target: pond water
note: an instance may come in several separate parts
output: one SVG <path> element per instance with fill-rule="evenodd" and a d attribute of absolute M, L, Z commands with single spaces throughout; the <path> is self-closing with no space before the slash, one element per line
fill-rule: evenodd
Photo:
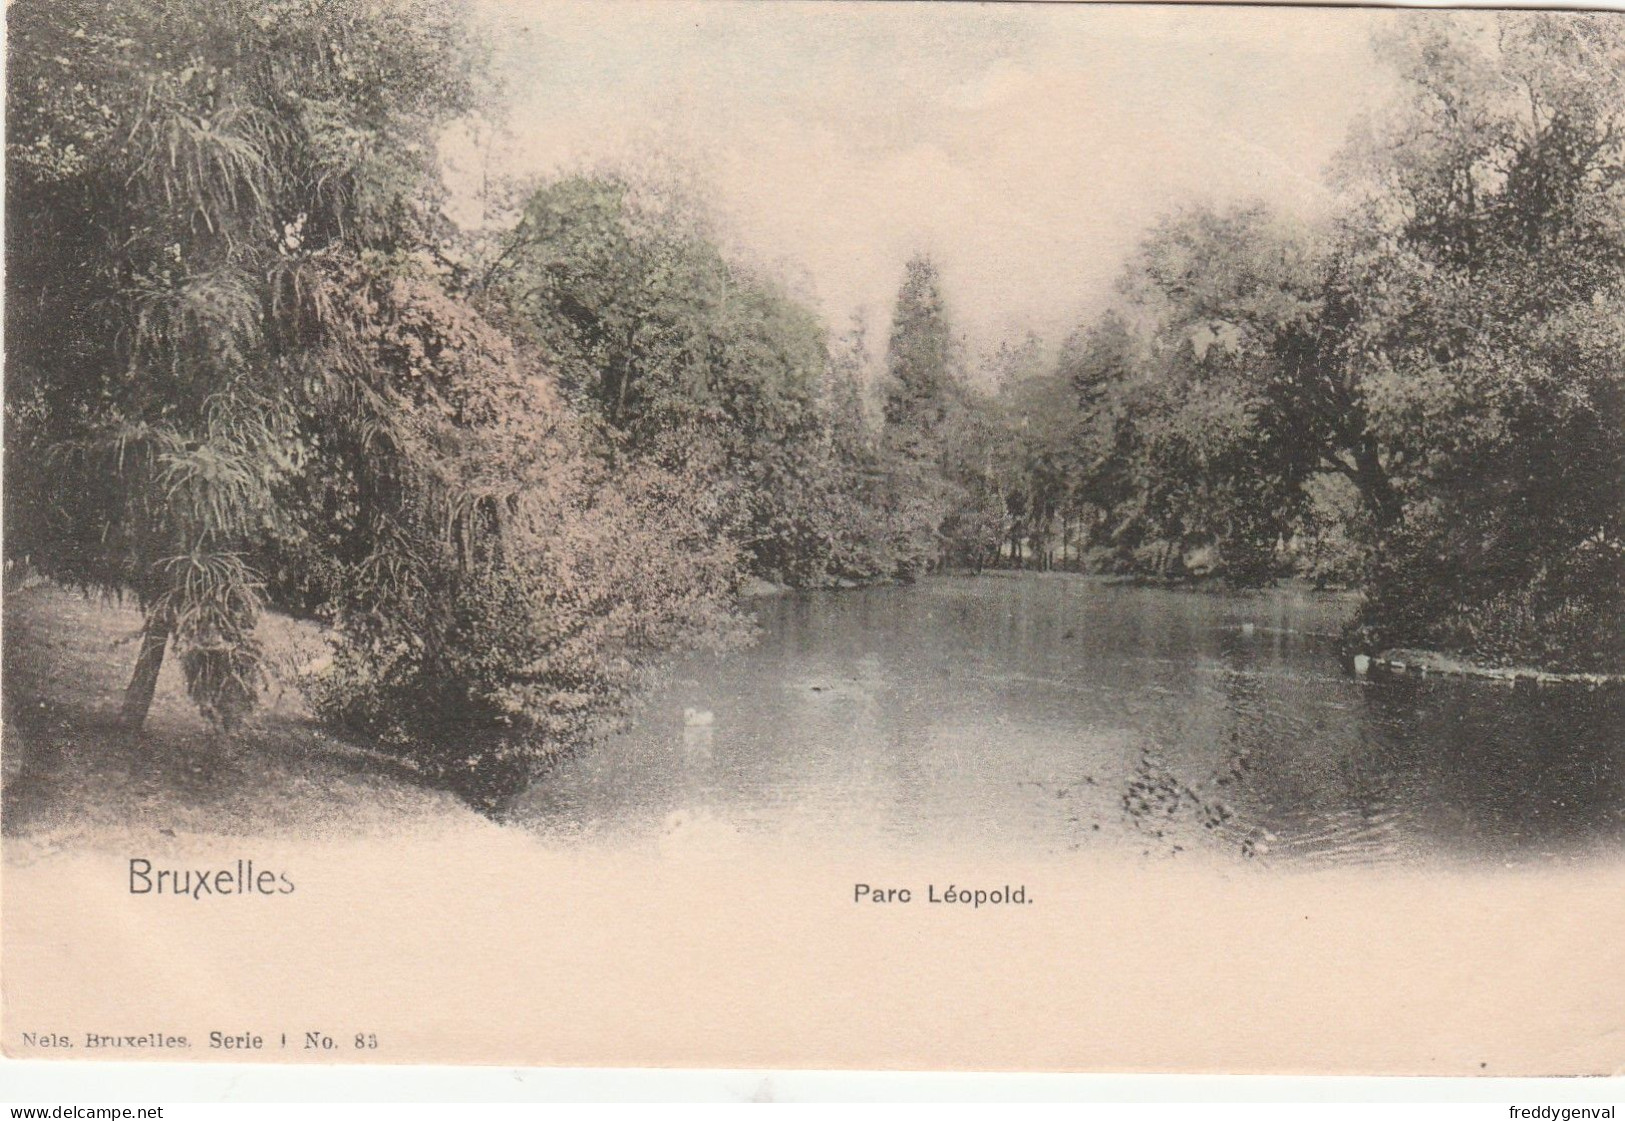
<path fill-rule="evenodd" d="M 1625 700 L 1618 692 L 1520 691 L 1496 684 L 1444 678 L 1361 680 L 1338 660 L 1336 635 L 1354 606 L 1348 597 L 1292 590 L 1234 593 L 1136 588 L 1068 575 L 1008 575 L 934 579 L 914 586 L 808 593 L 757 601 L 760 640 L 748 650 L 685 660 L 628 733 L 563 762 L 514 801 L 507 820 L 554 838 L 649 840 L 700 827 L 822 844 L 904 850 L 915 845 L 1038 855 L 1110 848 L 1156 857 L 1202 856 L 1270 864 L 1576 861 L 1625 853 Z"/>

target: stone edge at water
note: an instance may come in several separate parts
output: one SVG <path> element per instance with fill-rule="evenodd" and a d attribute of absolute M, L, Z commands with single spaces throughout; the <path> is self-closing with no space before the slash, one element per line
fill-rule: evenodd
<path fill-rule="evenodd" d="M 1369 656 L 1369 668 L 1374 673 L 1391 676 L 1428 676 L 1433 675 L 1479 679 L 1516 687 L 1555 686 L 1580 686 L 1588 689 L 1625 685 L 1625 674 L 1552 672 L 1528 667 L 1504 667 L 1490 666 L 1447 653 L 1410 648 L 1393 648 Z"/>

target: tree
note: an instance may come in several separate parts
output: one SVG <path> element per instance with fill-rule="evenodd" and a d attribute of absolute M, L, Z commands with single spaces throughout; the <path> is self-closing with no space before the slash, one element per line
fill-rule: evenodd
<path fill-rule="evenodd" d="M 965 387 L 944 421 L 938 465 L 945 491 L 946 512 L 938 523 L 939 552 L 943 563 L 978 572 L 996 560 L 1005 537 L 1008 509 L 999 459 L 1008 440 L 1006 421 L 995 398 Z"/>
<path fill-rule="evenodd" d="M 907 262 L 903 281 L 896 302 L 887 348 L 887 376 L 883 396 L 883 418 L 897 441 L 931 442 L 946 418 L 957 385 L 954 379 L 955 349 L 937 267 L 928 256 L 916 255 Z"/>
<path fill-rule="evenodd" d="M 1004 494 L 1014 561 L 1021 564 L 1023 542 L 1038 566 L 1048 566 L 1057 517 L 1066 525 L 1074 513 L 1078 484 L 1083 472 L 1078 457 L 1082 451 L 1081 428 L 1086 421 L 1070 379 L 1058 364 L 1046 362 L 1038 339 L 1030 335 L 1017 346 L 1003 345 L 993 359 L 1004 428 L 1011 446 L 1000 453 L 1005 479 Z"/>
<path fill-rule="evenodd" d="M 1568 13 L 1413 14 L 1380 47 L 1402 78 L 1399 98 L 1357 132 L 1340 162 L 1347 209 L 1323 227 L 1297 229 L 1258 208 L 1195 208 L 1165 221 L 1145 240 L 1124 285 L 1142 332 L 1104 323 L 1063 353 L 1085 418 L 1080 489 L 1109 515 L 1119 556 L 1161 543 L 1160 569 L 1195 546 L 1210 547 L 1233 578 L 1269 579 L 1289 560 L 1360 583 L 1367 592 L 1356 639 L 1361 644 L 1427 643 L 1496 658 L 1593 668 L 1625 660 L 1625 444 L 1625 367 L 1618 358 L 1625 255 L 1625 33 L 1608 17 Z"/>
<path fill-rule="evenodd" d="M 125 724 L 140 726 L 167 647 L 178 647 L 191 693 L 208 716 L 228 725 L 252 704 L 259 684 L 254 622 L 262 603 L 318 616 L 333 627 L 334 667 L 307 683 L 319 715 L 404 755 L 425 775 L 487 800 L 524 778 L 537 763 L 613 724 L 661 657 L 676 646 L 726 644 L 740 636 L 730 599 L 738 571 L 736 547 L 712 532 L 711 492 L 690 472 L 649 459 L 609 471 L 536 353 L 518 338 L 504 306 L 466 290 L 456 232 L 440 219 L 433 144 L 444 121 L 479 104 L 478 57 L 452 13 L 428 2 L 389 6 L 299 0 L 273 5 L 116 2 L 73 13 L 30 2 L 13 7 L 8 204 L 37 222 L 8 224 L 7 552 L 64 581 L 134 594 L 144 610 L 144 639 L 125 706 Z"/>
<path fill-rule="evenodd" d="M 814 520 L 822 541 L 821 550 L 828 576 L 837 580 L 866 581 L 889 577 L 896 567 L 889 549 L 885 509 L 886 479 L 877 432 L 866 397 L 870 361 L 867 327 L 862 317 L 855 317 L 850 330 L 831 348 L 817 399 L 821 431 L 810 476 L 818 482 Z"/>
<path fill-rule="evenodd" d="M 941 469 L 945 431 L 951 415 L 962 405 L 962 387 L 955 374 L 958 356 L 936 265 L 923 254 L 909 259 L 895 305 L 886 354 L 886 370 L 881 389 L 883 423 L 881 441 L 888 481 L 886 502 L 892 551 L 902 575 L 911 576 L 935 566 L 942 558 L 941 526 L 953 507 L 953 495 Z"/>
<path fill-rule="evenodd" d="M 816 397 L 827 358 L 822 325 L 772 281 L 724 258 L 701 218 L 650 189 L 619 178 L 571 177 L 536 189 L 488 275 L 559 377 L 572 403 L 594 420 L 604 456 L 688 464 L 694 476 L 708 478 L 723 514 L 717 527 L 744 547 L 756 574 L 812 583 L 822 575 L 826 542 L 811 520 L 817 484 L 807 473 L 820 429 Z"/>
<path fill-rule="evenodd" d="M 1346 236 L 1353 268 L 1342 284 L 1351 313 L 1344 352 L 1361 355 L 1371 428 L 1400 498 L 1381 538 L 1362 624 L 1367 641 L 1435 643 L 1504 659 L 1527 657 L 1578 667 L 1621 663 L 1625 554 L 1622 520 L 1622 370 L 1617 342 L 1625 260 L 1625 33 L 1607 16 L 1570 13 L 1502 13 L 1482 18 L 1409 20 L 1383 47 L 1405 81 L 1402 99 L 1369 128 L 1345 159 L 1345 177 L 1363 202 Z"/>
<path fill-rule="evenodd" d="M 1074 331 L 1062 346 L 1055 373 L 1070 389 L 1076 419 L 1072 433 L 1074 474 L 1071 482 L 1075 502 L 1081 510 L 1094 510 L 1093 524 L 1086 528 L 1088 541 L 1115 548 L 1122 563 L 1137 544 L 1135 530 L 1141 525 L 1136 499 L 1142 492 L 1142 450 L 1138 422 L 1138 385 L 1150 363 L 1144 342 L 1121 314 L 1107 312 L 1096 324 Z"/>
<path fill-rule="evenodd" d="M 253 556 L 268 539 L 300 532 L 286 486 L 318 454 L 317 431 L 340 415 L 350 427 L 388 427 L 374 399 L 370 365 L 336 365 L 332 314 L 342 285 L 364 261 L 398 252 L 426 236 L 435 130 L 475 104 L 474 51 L 451 12 L 432 0 L 382 7 L 317 0 L 62 4 L 25 0 L 9 8 L 7 212 L 29 219 L 7 223 L 7 540 L 10 553 L 65 581 L 133 594 L 144 611 L 143 641 L 122 714 L 126 727 L 141 727 L 167 646 L 178 646 L 191 694 L 207 714 L 229 723 L 253 701 L 258 670 L 253 628 L 264 590 Z"/>
<path fill-rule="evenodd" d="M 1332 430 L 1334 410 L 1305 391 L 1320 373 L 1299 351 L 1304 337 L 1313 337 L 1318 325 L 1320 259 L 1308 238 L 1257 206 L 1221 212 L 1200 206 L 1166 221 L 1148 236 L 1124 281 L 1125 290 L 1155 325 L 1149 357 L 1152 376 L 1138 391 L 1138 429 L 1149 485 L 1140 514 L 1173 549 L 1166 556 L 1177 565 L 1187 548 L 1209 546 L 1231 578 L 1252 583 L 1270 578 L 1283 567 L 1280 549 L 1301 512 L 1303 485 L 1317 469 L 1343 466 Z"/>
<path fill-rule="evenodd" d="M 486 803 L 519 787 L 541 763 L 616 726 L 663 656 L 676 647 L 723 647 L 743 637 L 730 605 L 738 553 L 708 530 L 706 489 L 690 477 L 649 462 L 611 467 L 591 451 L 585 432 L 534 355 L 464 301 L 450 298 L 428 278 L 406 275 L 356 290 L 355 322 L 381 350 L 401 356 L 385 389 L 421 402 L 397 427 L 396 446 L 410 450 L 396 462 L 390 490 L 374 487 L 348 456 L 321 478 L 314 508 L 362 511 L 340 527 L 339 580 L 329 599 L 338 637 L 333 669 L 313 683 L 316 709 L 325 718 L 409 757 L 422 772 Z"/>

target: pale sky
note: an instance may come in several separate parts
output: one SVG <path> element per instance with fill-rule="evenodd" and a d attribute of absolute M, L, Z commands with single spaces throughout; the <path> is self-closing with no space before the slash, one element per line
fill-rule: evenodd
<path fill-rule="evenodd" d="M 550 175 L 603 166 L 674 168 L 705 200 L 733 252 L 775 270 L 839 331 L 857 309 L 868 309 L 872 333 L 883 336 L 906 258 L 922 249 L 938 260 L 956 323 L 978 351 L 1029 327 L 1053 340 L 1104 305 L 1129 251 L 1157 217 L 1189 201 L 1263 201 L 1309 217 L 1328 204 L 1324 170 L 1356 114 L 1390 97 L 1392 80 L 1370 52 L 1371 33 L 1403 14 L 1366 10 L 794 2 L 641 2 L 545 3 L 481 0 L 480 18 L 492 27 L 512 117 L 490 157 L 498 172 Z M 449 158 L 466 168 L 473 156 L 452 151 Z"/>

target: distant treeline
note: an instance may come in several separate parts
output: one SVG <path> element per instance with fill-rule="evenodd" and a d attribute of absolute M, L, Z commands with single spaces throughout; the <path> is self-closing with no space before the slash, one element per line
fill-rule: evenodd
<path fill-rule="evenodd" d="M 1310 227 L 1252 208 L 1183 211 L 1153 230 L 1125 272 L 1118 308 L 1076 331 L 1054 355 L 1031 339 L 971 370 L 929 258 L 909 262 L 885 340 L 832 332 L 770 275 L 725 256 L 702 211 L 658 184 L 594 174 L 526 186 L 512 197 L 510 220 L 470 232 L 447 219 L 436 151 L 442 129 L 489 104 L 484 57 L 450 5 L 424 0 L 379 6 L 328 0 L 117 0 L 92 6 L 21 0 L 8 9 L 6 558 L 67 583 L 133 595 L 147 619 L 123 715 L 137 729 L 171 650 L 203 712 L 228 727 L 251 708 L 264 678 L 254 622 L 267 605 L 332 625 L 334 662 L 304 682 L 319 714 L 456 784 L 495 787 L 611 725 L 671 651 L 744 642 L 736 594 L 751 577 L 807 587 L 1012 563 L 1173 577 L 1202 571 L 1252 585 L 1293 573 L 1366 591 L 1359 642 L 1424 644 L 1571 669 L 1621 666 L 1625 472 L 1625 220 L 1621 207 L 1625 69 L 1619 25 L 1607 16 L 1509 13 L 1479 21 L 1416 15 L 1387 47 L 1407 94 L 1351 144 L 1340 168 L 1341 211 Z"/>
<path fill-rule="evenodd" d="M 1362 122 L 1330 171 L 1338 202 L 1330 217 L 1308 224 L 1255 207 L 1190 206 L 1152 229 L 1122 274 L 1118 305 L 1072 333 L 1054 356 L 1036 338 L 1003 348 L 971 383 L 999 387 L 992 395 L 963 389 L 928 263 L 914 262 L 898 301 L 884 377 L 885 424 L 879 444 L 889 477 L 936 477 L 911 489 L 922 520 L 891 539 L 935 545 L 893 555 L 904 569 L 927 563 L 1067 567 L 1168 579 L 1205 573 L 1250 586 L 1293 575 L 1365 592 L 1351 646 L 1427 645 L 1493 661 L 1575 670 L 1625 669 L 1625 27 L 1608 14 L 1462 14 L 1405 16 L 1397 35 L 1377 45 L 1403 81 L 1395 104 Z"/>

